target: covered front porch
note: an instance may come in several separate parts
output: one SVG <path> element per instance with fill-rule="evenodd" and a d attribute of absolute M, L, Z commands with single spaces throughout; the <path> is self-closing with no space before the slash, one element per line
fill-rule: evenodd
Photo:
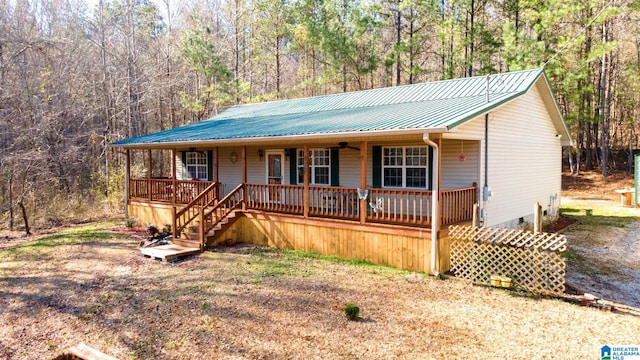
<path fill-rule="evenodd" d="M 204 238 L 221 219 L 212 219 L 221 212 L 254 211 L 317 219 L 332 219 L 354 224 L 384 224 L 428 230 L 472 219 L 474 204 L 478 201 L 477 178 L 471 175 L 465 184 L 464 177 L 478 168 L 477 142 L 465 141 L 470 160 L 463 166 L 471 170 L 460 170 L 460 165 L 450 165 L 454 160 L 459 162 L 457 150 L 465 144 L 437 138 L 438 151 L 432 152 L 425 144 L 399 148 L 396 141 L 388 141 L 388 148 L 364 141 L 349 146 L 342 142 L 338 147 L 331 147 L 331 143 L 314 144 L 304 143 L 296 147 L 276 148 L 271 145 L 202 148 L 144 149 L 147 176 L 131 175 L 131 149 L 127 149 L 126 182 L 127 205 L 135 202 L 138 206 L 163 207 L 172 215 L 163 217 L 166 224 L 172 224 L 175 235 L 179 236 L 188 227 L 200 226 L 199 232 Z M 391 160 L 408 162 L 410 153 L 415 163 L 414 174 L 423 166 L 422 174 L 425 178 L 411 181 L 428 189 L 383 186 L 392 172 L 384 168 L 390 153 L 396 157 Z M 166 160 L 171 159 L 170 173 L 156 170 L 153 153 L 159 150 L 171 155 L 160 157 L 166 166 Z M 187 169 L 189 153 L 202 154 L 201 159 L 194 164 L 207 164 L 202 168 Z M 442 171 L 433 171 L 434 166 L 447 170 L 443 177 Z M 407 153 L 406 157 L 396 154 L 401 150 Z M 223 211 L 219 207 L 233 207 Z M 326 164 L 325 169 L 317 164 Z M 224 198 L 225 204 L 219 205 Z"/>

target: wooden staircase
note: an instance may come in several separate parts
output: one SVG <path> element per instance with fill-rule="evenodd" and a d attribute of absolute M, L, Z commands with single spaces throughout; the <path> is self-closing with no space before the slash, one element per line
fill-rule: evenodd
<path fill-rule="evenodd" d="M 219 201 L 205 194 L 207 190 L 198 196 L 189 204 L 179 212 L 174 215 L 173 238 L 173 243 L 187 247 L 196 248 L 203 250 L 208 246 L 213 245 L 219 236 L 226 230 L 239 218 L 244 207 L 244 184 L 241 184 L 231 191 L 229 194 Z M 195 227 L 199 231 L 193 232 L 188 232 L 185 230 Z M 191 226 L 192 223 L 199 225 Z"/>
<path fill-rule="evenodd" d="M 233 211 L 219 221 L 216 225 L 212 226 L 210 225 L 210 221 L 208 221 L 209 224 L 204 226 L 207 228 L 211 227 L 209 231 L 205 235 L 206 246 L 214 246 L 220 235 L 233 225 L 241 215 L 240 211 Z M 182 232 L 181 237 L 173 240 L 173 243 L 187 247 L 196 248 L 200 248 L 200 232 Z"/>

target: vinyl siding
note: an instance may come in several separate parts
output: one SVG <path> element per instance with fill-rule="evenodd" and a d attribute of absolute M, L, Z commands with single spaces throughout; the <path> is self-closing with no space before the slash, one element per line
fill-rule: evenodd
<path fill-rule="evenodd" d="M 444 139 L 441 145 L 441 186 L 442 190 L 470 187 L 475 182 L 479 184 L 480 160 L 480 142 L 468 140 L 454 140 Z M 459 156 L 463 151 L 466 158 L 464 161 L 460 161 Z"/>
<path fill-rule="evenodd" d="M 537 87 L 533 87 L 527 94 L 489 114 L 488 183 L 494 195 L 483 206 L 486 212 L 485 226 L 497 226 L 514 227 L 522 216 L 529 222 L 532 217 L 534 205 L 537 201 L 543 206 L 543 210 L 555 212 L 559 202 L 561 187 L 561 140 L 556 137 L 557 131 L 549 116 Z M 459 133 L 484 138 L 485 119 L 484 115 L 460 127 Z M 480 191 L 484 185 L 484 141 L 482 139 L 480 153 Z"/>
<path fill-rule="evenodd" d="M 232 190 L 242 182 L 242 148 L 238 147 L 219 147 L 219 181 L 225 184 L 225 194 Z M 249 183 L 262 184 L 266 184 L 266 153 L 270 150 L 276 150 L 284 153 L 284 149 L 273 149 L 258 147 L 247 147 L 247 180 Z M 289 164 L 290 158 L 285 157 L 282 166 L 284 180 L 284 184 L 289 184 Z M 237 161 L 233 164 L 230 159 L 232 151 L 237 154 Z M 257 153 L 260 148 L 263 152 L 263 157 L 261 161 Z"/>
<path fill-rule="evenodd" d="M 218 155 L 219 167 L 218 169 L 219 181 L 225 185 L 224 189 L 225 195 L 242 182 L 242 149 L 239 147 L 218 147 Z M 234 164 L 229 160 L 232 152 L 237 153 L 237 160 Z"/>
<path fill-rule="evenodd" d="M 186 165 L 183 163 L 182 158 L 182 152 L 176 152 L 176 179 L 179 180 L 185 180 L 187 176 L 186 175 Z"/>
<path fill-rule="evenodd" d="M 360 187 L 360 152 L 352 149 L 341 149 L 340 151 L 339 160 L 340 186 L 347 187 Z M 366 184 L 372 184 L 369 179 Z M 358 144 L 354 144 L 354 146 L 361 146 Z"/>

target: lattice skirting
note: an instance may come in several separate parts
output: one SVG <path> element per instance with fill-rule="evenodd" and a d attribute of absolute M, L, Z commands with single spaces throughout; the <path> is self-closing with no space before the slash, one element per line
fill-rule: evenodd
<path fill-rule="evenodd" d="M 521 287 L 531 291 L 542 291 L 565 292 L 566 261 L 559 253 L 532 249 L 522 249 L 505 246 L 480 243 L 466 241 L 454 240 L 451 244 L 451 271 L 458 277 L 467 278 L 479 283 L 490 284 L 491 275 L 507 276 L 512 279 L 512 286 Z"/>

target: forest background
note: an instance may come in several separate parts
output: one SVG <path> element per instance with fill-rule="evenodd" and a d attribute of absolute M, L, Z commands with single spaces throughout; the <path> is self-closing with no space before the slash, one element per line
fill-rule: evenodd
<path fill-rule="evenodd" d="M 637 148 L 638 104 L 640 100 L 640 1 L 604 0 L 196 0 L 93 0 L 11 0 L 0 2 L 0 228 L 24 228 L 24 218 L 37 226 L 53 226 L 101 213 L 122 211 L 123 155 L 107 145 L 113 141 L 204 120 L 234 104 L 303 97 L 534 68 L 544 67 L 576 145 L 563 154 L 572 171 L 599 169 L 604 177 L 613 169 L 631 171 L 633 151 Z"/>

